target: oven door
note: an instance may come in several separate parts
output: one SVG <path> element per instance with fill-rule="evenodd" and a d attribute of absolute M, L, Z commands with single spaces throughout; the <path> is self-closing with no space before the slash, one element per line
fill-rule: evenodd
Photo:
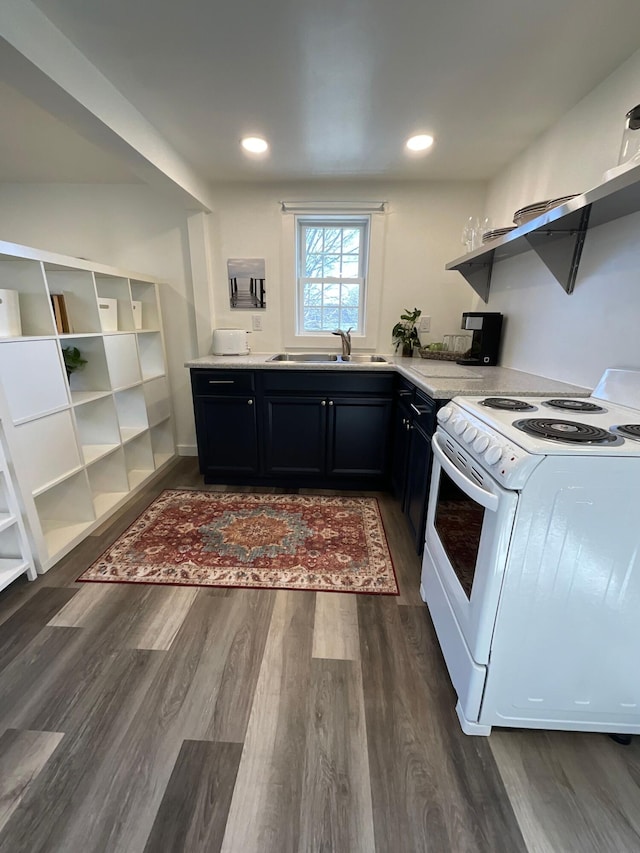
<path fill-rule="evenodd" d="M 428 506 L 422 583 L 426 602 L 436 579 L 429 576 L 433 571 L 437 576 L 437 588 L 446 596 L 448 608 L 457 624 L 449 629 L 461 633 L 472 659 L 478 664 L 487 664 L 518 499 L 517 492 L 504 490 L 465 449 L 442 430 L 438 430 L 432 439 L 434 458 Z"/>

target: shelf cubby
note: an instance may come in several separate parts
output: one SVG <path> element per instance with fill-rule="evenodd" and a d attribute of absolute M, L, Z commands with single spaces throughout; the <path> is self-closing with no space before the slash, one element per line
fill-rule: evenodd
<path fill-rule="evenodd" d="M 125 443 L 148 429 L 148 422 L 145 402 L 142 387 L 139 386 L 114 393 L 114 395 L 122 443 Z"/>
<path fill-rule="evenodd" d="M 142 319 L 140 328 L 143 330 L 160 331 L 160 313 L 157 300 L 157 290 L 153 283 L 131 279 L 130 282 L 132 299 L 141 303 L 142 311 Z"/>
<path fill-rule="evenodd" d="M 110 380 L 112 389 L 126 388 L 141 382 L 141 375 L 135 335 L 125 334 L 121 335 L 107 335 L 104 339 L 104 345 Z"/>
<path fill-rule="evenodd" d="M 147 413 L 148 422 L 150 426 L 153 426 L 169 417 L 171 412 L 168 391 L 167 381 L 165 377 L 160 377 L 143 382 L 143 390 Z"/>
<path fill-rule="evenodd" d="M 153 473 L 155 466 L 150 433 L 147 431 L 129 442 L 124 446 L 124 450 L 127 473 L 130 488 L 132 489 L 136 487 Z"/>
<path fill-rule="evenodd" d="M 150 432 L 154 461 L 156 469 L 160 467 L 175 455 L 175 446 L 173 433 L 170 418 L 151 428 Z"/>
<path fill-rule="evenodd" d="M 35 494 L 80 469 L 83 464 L 79 453 L 74 426 L 70 410 L 69 409 L 25 422 L 15 427 L 12 454 L 23 460 L 21 480 L 25 491 Z"/>
<path fill-rule="evenodd" d="M 77 407 L 74 410 L 78 432 L 85 464 L 89 465 L 96 460 L 110 453 L 120 446 L 120 431 L 114 402 L 113 398 L 109 395 Z"/>
<path fill-rule="evenodd" d="M 78 334 L 101 333 L 101 328 L 98 310 L 96 289 L 93 273 L 87 270 L 81 270 L 65 267 L 55 264 L 45 263 L 44 266 L 49 292 L 53 294 L 60 294 L 64 296 L 71 334 Z"/>
<path fill-rule="evenodd" d="M 22 332 L 22 337 L 53 335 L 55 330 L 54 319 L 41 263 L 33 260 L 23 260 L 0 255 L 0 277 L 1 287 L 17 291 L 19 301 Z"/>
<path fill-rule="evenodd" d="M 96 518 L 92 498 L 87 479 L 86 471 L 82 470 L 73 476 L 50 488 L 35 497 L 34 502 L 47 551 L 47 555 L 41 555 L 41 559 L 53 560 L 73 543 L 79 541 L 87 531 Z"/>
<path fill-rule="evenodd" d="M 161 336 L 159 332 L 157 333 L 142 332 L 137 335 L 140 358 L 140 363 L 143 379 L 150 379 L 165 375 L 165 368 Z"/>
<path fill-rule="evenodd" d="M 61 348 L 76 346 L 79 350 L 82 356 L 87 362 L 82 368 L 72 373 L 69 382 L 72 402 L 76 402 L 84 398 L 87 393 L 108 392 L 111 388 L 103 338 L 99 336 L 77 337 L 65 337 L 60 340 Z"/>
<path fill-rule="evenodd" d="M 95 277 L 99 308 L 100 310 L 100 298 L 115 299 L 117 306 L 117 331 L 134 331 L 134 323 L 129 282 L 127 278 L 102 274 L 97 273 Z"/>
<path fill-rule="evenodd" d="M 18 340 L 10 339 L 0 342 L 0 375 L 12 421 L 16 423 L 48 413 L 57 411 L 69 405 L 69 398 L 60 351 L 54 338 L 33 340 L 23 339 Z"/>
<path fill-rule="evenodd" d="M 86 467 L 96 517 L 100 518 L 111 510 L 117 504 L 124 499 L 129 491 L 129 486 L 122 447 Z"/>

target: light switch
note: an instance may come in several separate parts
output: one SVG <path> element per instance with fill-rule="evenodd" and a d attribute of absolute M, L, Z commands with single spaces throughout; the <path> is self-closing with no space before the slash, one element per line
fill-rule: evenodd
<path fill-rule="evenodd" d="M 422 332 L 429 332 L 431 325 L 431 316 L 424 316 L 420 318 L 419 331 Z"/>
<path fill-rule="evenodd" d="M 252 331 L 263 331 L 262 320 L 262 316 L 253 314 L 252 317 Z"/>

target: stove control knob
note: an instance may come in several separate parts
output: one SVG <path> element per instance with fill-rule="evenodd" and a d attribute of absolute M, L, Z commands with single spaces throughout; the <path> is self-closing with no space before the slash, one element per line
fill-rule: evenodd
<path fill-rule="evenodd" d="M 453 422 L 453 429 L 456 434 L 460 436 L 466 430 L 469 425 L 465 418 L 460 418 Z"/>
<path fill-rule="evenodd" d="M 449 406 L 445 406 L 437 413 L 437 418 L 440 423 L 445 423 L 451 416 L 454 410 Z"/>
<path fill-rule="evenodd" d="M 487 448 L 489 444 L 489 437 L 481 433 L 475 440 L 473 444 L 474 449 L 479 453 L 483 453 Z"/>
<path fill-rule="evenodd" d="M 471 444 L 477 435 L 478 431 L 476 427 L 472 426 L 468 426 L 464 432 L 462 436 L 463 440 L 468 444 Z"/>
<path fill-rule="evenodd" d="M 489 465 L 493 465 L 497 463 L 501 458 L 503 454 L 503 449 L 500 445 L 496 444 L 492 444 L 487 450 L 484 457 L 486 461 Z"/>

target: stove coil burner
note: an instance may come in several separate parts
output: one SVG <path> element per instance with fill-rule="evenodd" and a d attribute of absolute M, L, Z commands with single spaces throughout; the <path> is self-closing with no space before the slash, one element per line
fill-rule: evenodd
<path fill-rule="evenodd" d="M 570 399 L 553 399 L 544 401 L 544 405 L 551 408 L 563 410 L 568 410 L 576 412 L 601 413 L 606 411 L 603 407 L 596 404 L 585 401 Z"/>
<path fill-rule="evenodd" d="M 535 411 L 536 407 L 520 400 L 509 398 L 499 398 L 487 398 L 479 403 L 482 405 L 494 409 L 514 411 Z"/>
<path fill-rule="evenodd" d="M 617 425 L 615 428 L 616 432 L 624 436 L 640 440 L 640 424 L 626 424 L 624 425 Z"/>
<path fill-rule="evenodd" d="M 606 430 L 586 424 L 568 421 L 544 419 L 524 419 L 514 422 L 514 426 L 523 431 L 536 437 L 575 444 L 603 444 L 620 441 L 616 436 Z"/>

